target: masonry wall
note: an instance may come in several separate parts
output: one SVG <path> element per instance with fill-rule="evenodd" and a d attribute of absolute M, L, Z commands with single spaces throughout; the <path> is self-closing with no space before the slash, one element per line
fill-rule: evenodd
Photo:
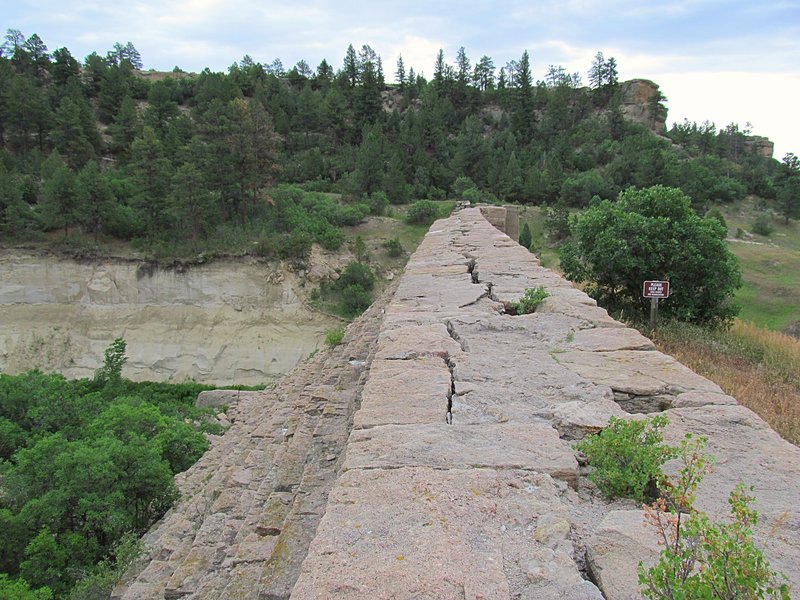
<path fill-rule="evenodd" d="M 154 559 L 121 586 L 116 597 L 135 598 L 571 598 L 638 598 L 637 564 L 652 564 L 658 553 L 657 541 L 634 502 L 603 500 L 588 482 L 572 448 L 573 441 L 602 428 L 610 417 L 665 410 L 671 422 L 666 437 L 675 442 L 688 432 L 706 435 L 718 468 L 700 487 L 697 504 L 715 516 L 727 513 L 727 495 L 740 480 L 755 485 L 760 520 L 755 536 L 773 565 L 800 587 L 800 517 L 797 482 L 800 478 L 800 452 L 713 383 L 656 350 L 648 339 L 610 318 L 593 300 L 550 271 L 472 208 L 435 223 L 410 261 L 395 293 L 349 327 L 345 346 L 334 355 L 318 357 L 289 376 L 268 398 L 270 408 L 244 408 L 222 443 L 225 448 L 251 447 L 250 455 L 226 451 L 190 470 L 184 490 L 195 500 L 204 494 L 203 476 L 221 461 L 228 471 L 212 479 L 218 496 L 199 519 L 192 516 L 199 508 L 185 500 L 149 534 Z M 504 306 L 539 284 L 551 294 L 534 314 L 520 316 L 505 315 Z M 354 368 L 359 377 L 343 377 Z"/>

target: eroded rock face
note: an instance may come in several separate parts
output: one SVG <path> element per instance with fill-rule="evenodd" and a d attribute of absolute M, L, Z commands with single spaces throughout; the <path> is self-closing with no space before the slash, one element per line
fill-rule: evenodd
<path fill-rule="evenodd" d="M 655 95 L 659 93 L 658 85 L 651 81 L 640 79 L 635 79 L 620 83 L 623 114 L 630 120 L 642 124 L 657 133 L 663 133 L 665 129 L 668 110 L 658 103 L 653 101 Z"/>
<path fill-rule="evenodd" d="M 104 351 L 117 336 L 126 338 L 128 361 L 122 374 L 134 380 L 184 381 L 189 379 L 218 384 L 260 384 L 286 372 L 321 344 L 325 330 L 335 326 L 336 320 L 306 308 L 299 293 L 300 281 L 292 274 L 268 264 L 245 260 L 222 260 L 186 269 L 160 269 L 143 263 L 109 260 L 83 262 L 17 253 L 4 253 L 0 258 L 0 372 L 19 373 L 37 366 L 46 371 L 60 371 L 68 377 L 90 377 L 102 363 Z"/>

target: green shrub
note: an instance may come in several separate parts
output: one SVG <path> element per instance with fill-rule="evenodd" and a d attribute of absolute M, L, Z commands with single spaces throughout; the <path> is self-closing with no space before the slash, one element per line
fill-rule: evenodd
<path fill-rule="evenodd" d="M 682 465 L 675 478 L 663 478 L 660 488 L 661 495 L 652 505 L 645 508 L 645 521 L 656 528 L 658 536 L 664 546 L 657 563 L 648 569 L 639 562 L 638 573 L 643 596 L 653 600 L 687 598 L 702 598 L 728 600 L 772 598 L 786 600 L 790 598 L 786 577 L 773 571 L 760 549 L 752 541 L 753 528 L 757 524 L 758 514 L 751 508 L 754 498 L 750 493 L 753 489 L 739 483 L 729 496 L 731 514 L 729 522 L 712 521 L 707 514 L 694 508 L 695 492 L 704 475 L 710 471 L 711 459 L 704 453 L 706 438 L 687 435 L 675 452 Z"/>
<path fill-rule="evenodd" d="M 398 257 L 403 254 L 404 250 L 398 237 L 395 238 L 384 241 L 382 245 L 386 250 L 388 255 L 391 257 Z"/>
<path fill-rule="evenodd" d="M 354 317 L 358 315 L 368 308 L 371 303 L 371 297 L 369 291 L 358 285 L 348 285 L 342 289 L 341 294 L 340 308 L 345 316 L 350 317 Z"/>
<path fill-rule="evenodd" d="M 578 443 L 575 447 L 586 455 L 592 469 L 588 478 L 595 483 L 603 494 L 610 498 L 623 497 L 644 501 L 651 497 L 655 486 L 663 479 L 662 465 L 674 455 L 674 450 L 663 443 L 662 431 L 668 421 L 666 416 L 660 415 L 651 419 L 637 420 L 629 420 L 611 417 L 607 427 L 598 434 L 587 438 Z"/>
<path fill-rule="evenodd" d="M 351 318 L 356 316 L 368 308 L 371 303 L 371 294 L 375 281 L 375 276 L 367 265 L 357 262 L 351 262 L 346 266 L 333 288 L 339 292 L 339 311 L 346 317 Z"/>
<path fill-rule="evenodd" d="M 389 205 L 389 199 L 386 193 L 382 191 L 373 192 L 373 193 L 365 199 L 366 203 L 369 207 L 371 215 L 383 215 Z"/>
<path fill-rule="evenodd" d="M 345 328 L 342 326 L 332 329 L 326 331 L 325 336 L 325 341 L 326 345 L 332 348 L 340 344 L 344 336 L 345 332 Z"/>
<path fill-rule="evenodd" d="M 462 199 L 469 202 L 473 204 L 480 202 L 481 196 L 480 191 L 476 188 L 473 187 L 466 190 L 461 194 Z"/>
<path fill-rule="evenodd" d="M 512 307 L 513 312 L 518 315 L 523 314 L 527 314 L 535 312 L 536 308 L 550 295 L 547 291 L 544 286 L 539 286 L 535 288 L 528 288 L 518 302 L 514 303 Z"/>
<path fill-rule="evenodd" d="M 290 259 L 303 260 L 307 259 L 311 252 L 312 243 L 312 239 L 310 235 L 303 231 L 294 231 L 290 234 L 281 236 L 280 242 L 276 246 L 279 258 Z"/>
<path fill-rule="evenodd" d="M 375 277 L 370 268 L 365 264 L 358 262 L 351 262 L 344 269 L 336 283 L 336 288 L 343 289 L 352 285 L 357 285 L 368 291 L 374 287 Z"/>
<path fill-rule="evenodd" d="M 344 235 L 341 229 L 332 226 L 328 226 L 316 236 L 319 243 L 325 249 L 333 251 L 338 250 L 341 246 L 344 240 Z"/>
<path fill-rule="evenodd" d="M 525 222 L 520 233 L 519 238 L 519 244 L 525 248 L 530 249 L 532 241 L 532 237 L 531 230 L 529 224 Z"/>
<path fill-rule="evenodd" d="M 726 325 L 735 317 L 739 308 L 733 298 L 735 290 L 741 286 L 740 266 L 725 241 L 727 233 L 717 220 L 699 217 L 691 207 L 691 201 L 680 189 L 660 186 L 640 190 L 630 188 L 620 194 L 615 203 L 605 200 L 576 216 L 571 225 L 573 240 L 560 247 L 560 266 L 567 278 L 580 283 L 588 283 L 586 291 L 608 310 L 648 315 L 651 303 L 642 297 L 642 281 L 654 279 L 670 279 L 674 293 L 659 309 L 664 316 L 707 325 Z M 709 273 L 714 273 L 714 285 L 709 285 Z"/>
<path fill-rule="evenodd" d="M 569 213 L 566 206 L 563 202 L 559 202 L 552 206 L 548 206 L 544 208 L 544 227 L 549 236 L 552 241 L 560 241 L 570 237 L 570 230 Z"/>
<path fill-rule="evenodd" d="M 473 180 L 471 178 L 463 176 L 459 176 L 453 184 L 453 193 L 457 196 L 463 197 L 463 195 L 467 190 L 474 189 L 477 187 Z"/>
<path fill-rule="evenodd" d="M 752 226 L 751 230 L 753 233 L 767 237 L 773 233 L 774 229 L 770 219 L 767 215 L 763 214 L 757 217 Z"/>
<path fill-rule="evenodd" d="M 406 218 L 406 222 L 413 224 L 430 224 L 438 218 L 439 212 L 438 206 L 433 201 L 427 200 L 419 200 L 410 206 Z"/>
<path fill-rule="evenodd" d="M 727 223 L 720 209 L 716 207 L 714 207 L 705 214 L 706 218 L 712 218 L 718 221 L 723 227 L 727 231 L 728 228 Z"/>

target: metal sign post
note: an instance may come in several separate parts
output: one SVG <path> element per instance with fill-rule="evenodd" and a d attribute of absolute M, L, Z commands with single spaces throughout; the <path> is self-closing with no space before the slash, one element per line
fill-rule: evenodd
<path fill-rule="evenodd" d="M 650 316 L 650 326 L 652 330 L 656 329 L 657 322 L 658 302 L 659 298 L 668 298 L 670 294 L 670 286 L 669 281 L 645 281 L 643 285 L 643 297 L 651 299 Z"/>

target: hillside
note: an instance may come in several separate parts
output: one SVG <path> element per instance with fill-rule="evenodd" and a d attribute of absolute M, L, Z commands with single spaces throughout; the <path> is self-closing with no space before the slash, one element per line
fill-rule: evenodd
<path fill-rule="evenodd" d="M 473 66 L 464 54 L 454 67 L 441 58 L 430 82 L 398 65 L 394 83 L 389 83 L 379 56 L 368 46 L 347 50 L 341 70 L 324 60 L 314 71 L 304 63 L 287 70 L 279 65 L 262 65 L 246 57 L 224 73 L 141 72 L 137 53 L 90 54 L 81 64 L 63 47 L 51 53 L 36 35 L 0 59 L 0 182 L 0 226 L 5 244 L 39 243 L 81 253 L 118 242 L 153 259 L 259 251 L 262 256 L 279 256 L 281 247 L 303 256 L 314 242 L 336 248 L 342 239 L 326 225 L 280 213 L 273 189 L 282 184 L 300 185 L 307 191 L 331 193 L 352 208 L 346 216 L 327 219 L 334 227 L 364 217 L 358 202 L 377 215 L 389 204 L 403 204 L 418 198 L 441 199 L 465 195 L 474 200 L 585 206 L 593 196 L 613 197 L 625 187 L 661 184 L 682 187 L 702 210 L 714 202 L 732 202 L 752 193 L 771 200 L 782 187 L 770 143 L 733 124 L 719 130 L 712 124 L 683 123 L 666 130 L 666 99 L 655 83 L 639 80 L 618 82 L 615 60 L 598 55 L 588 72 L 589 87 L 554 65 L 538 80 L 528 53 L 498 70 L 487 56 Z M 327 218 L 331 207 L 311 209 Z"/>

